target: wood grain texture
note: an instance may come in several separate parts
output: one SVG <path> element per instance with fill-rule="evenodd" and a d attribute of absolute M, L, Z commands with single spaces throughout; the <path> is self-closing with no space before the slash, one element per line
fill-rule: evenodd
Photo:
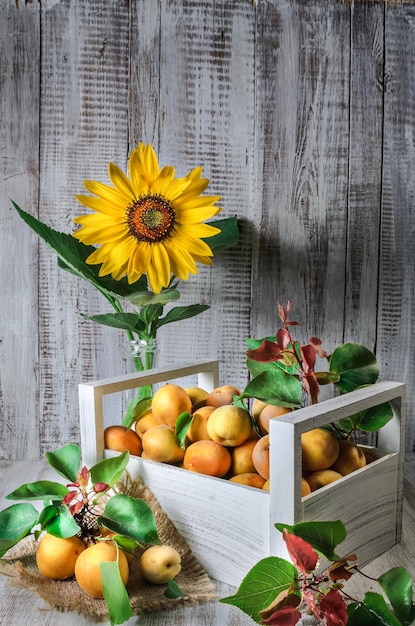
<path fill-rule="evenodd" d="M 180 177 L 199 164 L 210 181 L 208 193 L 221 195 L 222 216 L 238 215 L 241 232 L 239 243 L 182 285 L 181 304 L 205 302 L 212 308 L 196 318 L 160 329 L 159 364 L 187 362 L 192 359 L 219 358 L 221 381 L 243 387 L 249 378 L 245 364 L 245 338 L 274 334 L 277 327 L 276 303 L 292 299 L 294 316 L 300 323 L 298 339 L 320 334 L 329 352 L 345 339 L 361 342 L 376 350 L 383 379 L 402 380 L 414 388 L 413 341 L 415 252 L 412 244 L 414 205 L 414 78 L 412 68 L 415 22 L 413 5 L 358 1 L 349 7 L 340 2 L 323 3 L 319 0 L 156 0 L 96 2 L 92 0 L 48 0 L 30 3 L 0 0 L 1 57 L 0 106 L 2 228 L 0 232 L 2 275 L 0 309 L 0 458 L 40 458 L 46 450 L 80 438 L 77 393 L 77 383 L 132 371 L 123 332 L 93 324 L 79 315 L 108 312 L 107 304 L 93 289 L 58 269 L 55 257 L 17 217 L 9 202 L 9 197 L 56 229 L 73 232 L 72 218 L 84 212 L 73 196 L 83 192 L 84 178 L 108 182 L 107 163 L 111 160 L 125 169 L 129 151 L 141 140 L 155 144 L 162 165 L 173 164 Z M 414 446 L 415 400 L 408 394 L 407 449 Z M 114 420 L 119 421 L 124 399 L 116 398 L 112 407 Z"/>

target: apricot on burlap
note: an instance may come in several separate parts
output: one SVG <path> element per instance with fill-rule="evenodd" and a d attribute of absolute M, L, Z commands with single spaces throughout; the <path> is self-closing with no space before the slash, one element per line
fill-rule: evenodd
<path fill-rule="evenodd" d="M 130 575 L 127 588 L 133 613 L 137 615 L 141 613 L 175 608 L 175 606 L 185 606 L 213 600 L 217 598 L 213 584 L 206 572 L 198 562 L 184 539 L 161 508 L 156 498 L 140 479 L 132 481 L 127 479 L 125 483 L 117 485 L 118 490 L 131 496 L 145 500 L 152 510 L 155 517 L 158 532 L 161 542 L 172 546 L 180 553 L 182 561 L 182 570 L 175 579 L 183 595 L 178 599 L 169 599 L 164 596 L 165 585 L 154 585 L 145 581 L 139 572 L 138 561 L 142 551 L 136 549 L 133 563 L 130 567 Z M 36 542 L 28 537 L 9 550 L 0 562 L 0 573 L 11 577 L 12 586 L 24 588 L 36 593 L 54 609 L 62 611 L 74 611 L 92 618 L 97 622 L 107 620 L 109 616 L 105 601 L 101 599 L 94 599 L 81 590 L 75 579 L 61 581 L 46 579 L 38 571 L 35 558 Z"/>

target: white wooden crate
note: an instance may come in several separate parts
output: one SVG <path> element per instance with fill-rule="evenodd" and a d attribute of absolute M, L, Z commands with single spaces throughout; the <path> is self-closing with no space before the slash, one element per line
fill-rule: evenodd
<path fill-rule="evenodd" d="M 341 519 L 348 532 L 347 540 L 339 547 L 342 554 L 357 553 L 360 565 L 364 565 L 397 543 L 401 535 L 404 445 L 404 405 L 405 387 L 401 383 L 382 382 L 293 412 L 270 422 L 270 466 L 271 486 L 269 492 L 194 473 L 178 467 L 153 462 L 132 456 L 127 470 L 133 476 L 141 476 L 191 547 L 196 557 L 212 578 L 238 586 L 245 575 L 258 560 L 271 554 L 288 558 L 281 535 L 273 526 L 277 522 L 292 524 L 304 521 Z M 301 498 L 301 433 L 385 402 L 391 402 L 394 413 L 393 419 L 379 434 L 379 458 L 365 467 L 305 497 Z M 209 391 L 219 384 L 218 361 L 203 361 L 184 366 L 154 370 L 79 385 L 82 462 L 88 466 L 103 458 L 118 454 L 104 449 L 102 396 L 148 384 L 171 381 L 198 374 L 198 385 Z"/>

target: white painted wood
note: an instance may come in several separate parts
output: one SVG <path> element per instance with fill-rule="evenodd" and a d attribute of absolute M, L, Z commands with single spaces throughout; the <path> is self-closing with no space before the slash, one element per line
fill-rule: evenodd
<path fill-rule="evenodd" d="M 403 467 L 404 449 L 403 441 L 405 404 L 403 384 L 385 381 L 290 413 L 270 421 L 270 493 L 250 488 L 221 479 L 199 475 L 180 468 L 132 457 L 127 468 L 132 477 L 141 476 L 159 500 L 163 508 L 185 537 L 199 560 L 212 577 L 233 585 L 239 585 L 247 571 L 259 560 L 271 554 L 288 557 L 281 534 L 274 529 L 275 522 L 293 524 L 304 521 L 341 519 L 348 532 L 345 551 L 359 551 L 360 563 L 364 565 L 398 542 L 401 536 Z M 399 434 L 383 442 L 384 448 L 379 450 L 380 458 L 366 467 L 306 497 L 301 499 L 301 434 L 313 428 L 320 427 L 389 401 L 394 402 L 394 425 Z M 137 386 L 170 380 L 200 371 L 211 376 L 209 389 L 214 387 L 218 372 L 218 362 L 209 362 L 186 366 L 83 384 L 79 386 L 83 461 L 88 467 L 105 456 L 118 454 L 104 449 L 102 396 Z"/>

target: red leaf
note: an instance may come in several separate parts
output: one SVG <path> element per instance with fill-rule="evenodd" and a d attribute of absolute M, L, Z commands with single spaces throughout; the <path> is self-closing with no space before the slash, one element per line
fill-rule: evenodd
<path fill-rule="evenodd" d="M 301 614 L 296 608 L 288 606 L 278 610 L 269 617 L 262 620 L 261 624 L 267 624 L 275 626 L 295 626 L 301 618 Z"/>
<path fill-rule="evenodd" d="M 100 493 L 106 491 L 109 487 L 109 485 L 105 483 L 101 482 L 99 482 L 94 485 L 94 489 L 95 493 Z"/>
<path fill-rule="evenodd" d="M 318 356 L 322 358 L 326 358 L 327 357 L 327 353 L 326 351 L 322 349 L 322 342 L 319 338 L 315 337 L 313 337 L 309 339 L 308 343 L 313 346 L 315 352 Z"/>
<path fill-rule="evenodd" d="M 277 343 L 268 340 L 264 340 L 260 347 L 254 350 L 247 351 L 246 354 L 249 359 L 260 362 L 272 362 L 278 359 L 281 354 L 281 350 Z"/>
<path fill-rule="evenodd" d="M 315 364 L 316 358 L 316 354 L 314 349 L 312 345 L 308 344 L 304 346 L 303 345 L 301 350 L 303 358 L 303 359 L 307 365 L 307 368 L 304 367 L 304 371 L 308 372 L 309 369 L 313 369 Z"/>
<path fill-rule="evenodd" d="M 278 346 L 282 349 L 284 349 L 290 344 L 291 340 L 291 338 L 289 333 L 286 328 L 282 328 L 277 331 L 277 333 L 276 337 Z"/>
<path fill-rule="evenodd" d="M 87 487 L 90 477 L 90 473 L 88 469 L 84 466 L 78 474 L 77 476 L 78 482 L 81 487 Z"/>
<path fill-rule="evenodd" d="M 310 544 L 302 539 L 302 538 L 290 533 L 285 528 L 282 534 L 287 547 L 287 549 L 294 564 L 297 568 L 305 574 L 314 570 L 318 561 L 318 554 Z"/>
<path fill-rule="evenodd" d="M 354 573 L 349 571 L 355 565 L 357 558 L 355 554 L 351 554 L 333 563 L 328 569 L 329 579 L 334 581 L 341 580 L 348 580 Z M 349 565 L 348 561 L 352 561 Z"/>
<path fill-rule="evenodd" d="M 319 390 L 320 392 L 320 387 L 316 376 L 314 372 L 309 372 L 303 379 L 306 389 L 310 396 L 312 404 L 316 404 L 318 400 Z"/>
<path fill-rule="evenodd" d="M 328 594 L 322 597 L 320 604 L 320 609 L 326 620 L 327 626 L 345 626 L 348 620 L 347 607 L 345 601 L 339 592 L 331 589 Z"/>
<path fill-rule="evenodd" d="M 64 497 L 63 502 L 64 505 L 68 505 L 73 499 L 77 497 L 79 492 L 74 490 L 72 491 L 71 491 Z"/>

